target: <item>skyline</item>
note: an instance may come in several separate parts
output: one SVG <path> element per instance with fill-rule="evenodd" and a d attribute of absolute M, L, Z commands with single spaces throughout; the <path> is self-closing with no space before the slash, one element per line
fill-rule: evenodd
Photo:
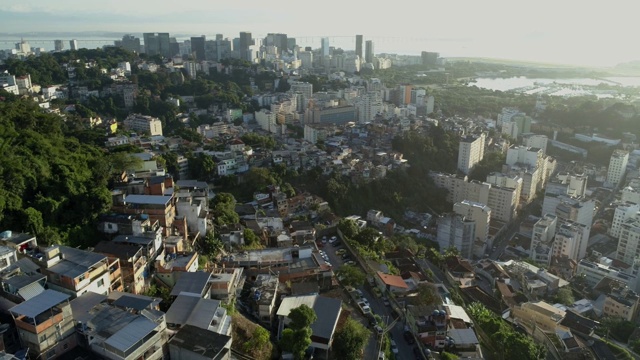
<path fill-rule="evenodd" d="M 390 6 L 362 6 L 330 0 L 312 8 L 287 0 L 273 0 L 266 5 L 255 0 L 217 6 L 206 0 L 192 0 L 187 7 L 176 9 L 173 2 L 141 0 L 133 2 L 114 0 L 109 3 L 109 8 L 103 8 L 91 2 L 72 0 L 54 4 L 44 4 L 38 0 L 24 0 L 17 4 L 4 5 L 0 13 L 0 19 L 5 33 L 52 32 L 165 32 L 194 35 L 223 33 L 225 37 L 237 37 L 240 31 L 249 31 L 256 35 L 271 33 L 284 33 L 297 38 L 313 36 L 353 36 L 350 42 L 338 45 L 349 51 L 346 45 L 354 46 L 355 34 L 362 34 L 367 38 L 427 39 L 421 44 L 407 40 L 376 44 L 376 52 L 438 51 L 443 57 L 484 57 L 566 64 L 597 66 L 612 66 L 616 64 L 640 59 L 640 49 L 629 46 L 636 31 L 629 2 L 618 0 L 608 2 L 607 7 L 586 7 L 574 1 L 555 3 L 550 0 L 536 2 L 535 7 L 524 9 L 512 1 L 495 0 L 479 3 L 459 0 L 445 3 L 432 1 L 420 2 L 401 0 L 393 2 L 396 12 L 389 11 Z"/>

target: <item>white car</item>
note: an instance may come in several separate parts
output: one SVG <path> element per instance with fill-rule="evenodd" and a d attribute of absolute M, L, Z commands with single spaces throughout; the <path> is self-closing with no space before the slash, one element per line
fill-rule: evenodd
<path fill-rule="evenodd" d="M 365 305 L 361 307 L 364 314 L 372 313 L 371 312 L 371 311 L 370 307 Z"/>
<path fill-rule="evenodd" d="M 361 301 L 362 302 L 367 306 L 370 306 L 370 304 L 367 299 L 363 297 Z"/>
<path fill-rule="evenodd" d="M 390 341 L 390 345 L 392 353 L 397 355 L 399 351 L 397 345 L 393 339 L 391 340 Z"/>

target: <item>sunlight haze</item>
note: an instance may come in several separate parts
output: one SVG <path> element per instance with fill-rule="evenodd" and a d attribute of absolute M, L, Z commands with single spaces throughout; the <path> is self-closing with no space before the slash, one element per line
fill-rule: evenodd
<path fill-rule="evenodd" d="M 327 36 L 336 36 L 331 45 L 351 50 L 354 45 L 353 36 L 357 33 L 376 40 L 376 52 L 418 53 L 423 50 L 436 51 L 445 57 L 484 57 L 596 66 L 612 66 L 618 63 L 640 59 L 640 51 L 631 38 L 638 32 L 635 17 L 637 5 L 628 1 L 609 1 L 602 7 L 575 1 L 553 1 L 545 0 L 527 3 L 501 0 L 480 1 L 395 1 L 382 4 L 331 0 L 315 3 L 280 0 L 270 1 L 217 2 L 206 0 L 193 0 L 187 3 L 162 0 L 157 1 L 141 0 L 132 1 L 114 0 L 107 2 L 68 0 L 57 2 L 34 0 L 25 0 L 17 3 L 5 4 L 0 12 L 1 31 L 5 34 L 60 32 L 109 31 L 124 33 L 165 32 L 180 35 L 210 35 L 221 33 L 226 37 L 237 37 L 240 31 L 251 31 L 256 38 L 272 32 L 281 32 L 297 38 Z M 316 39 L 299 39 L 299 45 L 320 46 Z"/>

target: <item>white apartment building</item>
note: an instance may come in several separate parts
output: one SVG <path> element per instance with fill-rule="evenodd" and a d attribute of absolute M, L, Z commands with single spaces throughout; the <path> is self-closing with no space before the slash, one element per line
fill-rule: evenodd
<path fill-rule="evenodd" d="M 458 170 L 467 175 L 473 167 L 482 160 L 484 156 L 484 152 L 486 135 L 483 133 L 478 136 L 468 136 L 460 140 L 459 147 L 458 166 Z"/>
<path fill-rule="evenodd" d="M 629 157 L 629 152 L 624 150 L 615 150 L 611 156 L 607 174 L 607 180 L 606 182 L 607 186 L 614 188 L 618 186 L 623 179 L 626 172 L 626 168 L 628 163 Z"/>
<path fill-rule="evenodd" d="M 144 133 L 148 134 L 152 136 L 163 136 L 162 128 L 162 124 L 160 119 L 153 117 L 145 115 L 137 114 L 130 114 L 124 121 L 124 125 L 126 129 Z"/>
<path fill-rule="evenodd" d="M 329 137 L 333 136 L 336 132 L 336 127 L 332 124 L 313 124 L 311 125 L 307 124 L 304 128 L 304 140 L 309 142 L 313 144 L 317 143 L 318 140 L 324 140 Z"/>
<path fill-rule="evenodd" d="M 545 192 L 560 195 L 566 195 L 572 197 L 580 197 L 585 195 L 588 180 L 588 176 L 565 173 L 558 173 L 555 178 L 551 180 L 547 183 Z"/>
<path fill-rule="evenodd" d="M 454 203 L 460 202 L 467 200 L 488 205 L 491 210 L 491 218 L 505 222 L 510 221 L 516 214 L 518 203 L 517 190 L 513 188 L 494 186 L 485 182 L 474 181 L 468 182 L 467 176 L 461 177 L 450 174 L 432 172 L 430 175 L 437 186 L 448 190 L 447 201 Z"/>
<path fill-rule="evenodd" d="M 553 243 L 556 232 L 557 222 L 557 216 L 550 214 L 545 214 L 541 219 L 537 221 L 533 228 L 530 249 L 530 258 L 539 263 L 549 265 L 551 261 Z"/>
<path fill-rule="evenodd" d="M 590 227 L 571 221 L 561 220 L 558 224 L 552 249 L 553 256 L 564 256 L 576 261 L 585 257 L 589 238 Z"/>
<path fill-rule="evenodd" d="M 276 124 L 277 114 L 273 112 L 263 109 L 255 113 L 255 119 L 258 124 L 261 128 L 261 129 L 269 132 L 275 134 L 279 133 L 281 126 Z"/>
<path fill-rule="evenodd" d="M 368 122 L 373 121 L 377 114 L 381 113 L 383 108 L 383 103 L 379 93 L 377 92 L 372 92 L 361 96 L 355 101 L 355 105 L 358 113 L 358 123 L 362 124 Z"/>
<path fill-rule="evenodd" d="M 437 221 L 437 240 L 441 250 L 442 251 L 453 246 L 460 251 L 460 255 L 465 258 L 471 258 L 475 236 L 475 222 L 458 214 L 453 213 L 441 216 Z"/>
<path fill-rule="evenodd" d="M 535 134 L 537 135 L 532 135 L 525 137 L 525 146 L 533 148 L 538 148 L 542 150 L 544 156 L 545 153 L 546 155 L 546 151 L 548 143 L 548 137 L 545 135 L 539 135 Z"/>
<path fill-rule="evenodd" d="M 634 264 L 639 257 L 640 259 L 640 216 L 635 216 L 627 219 L 622 223 L 621 227 L 617 252 L 617 258 L 622 261 L 628 264 Z"/>
<path fill-rule="evenodd" d="M 506 164 L 512 166 L 519 164 L 523 164 L 529 166 L 529 167 L 540 168 L 542 167 L 543 152 L 541 148 L 536 148 L 520 146 L 512 146 L 507 150 Z"/>
<path fill-rule="evenodd" d="M 313 87 L 312 83 L 295 81 L 289 81 L 291 94 L 302 94 L 303 98 L 303 111 L 306 110 L 308 100 L 312 98 L 313 94 Z"/>
<path fill-rule="evenodd" d="M 486 204 L 466 200 L 453 204 L 453 211 L 457 214 L 461 215 L 468 219 L 470 219 L 475 222 L 475 240 L 484 243 L 488 242 L 489 232 L 489 225 L 491 217 L 491 210 Z"/>
<path fill-rule="evenodd" d="M 506 188 L 511 188 L 516 190 L 516 198 L 520 201 L 522 195 L 522 191 L 524 182 L 523 178 L 518 174 L 512 175 L 508 175 L 503 173 L 495 172 L 488 175 L 486 182 L 494 186 L 498 186 Z"/>
<path fill-rule="evenodd" d="M 544 214 L 553 214 L 562 219 L 571 220 L 589 227 L 592 225 L 595 207 L 595 201 L 591 199 L 587 199 L 583 197 L 574 198 L 564 195 L 558 195 L 550 193 L 546 193 L 543 203 L 542 212 Z"/>
<path fill-rule="evenodd" d="M 640 204 L 640 193 L 639 188 L 635 188 L 631 186 L 626 186 L 621 192 L 621 201 L 623 202 L 627 202 L 636 204 Z"/>
<path fill-rule="evenodd" d="M 619 238 L 621 233 L 622 225 L 627 219 L 635 217 L 640 218 L 640 205 L 631 203 L 623 203 L 616 207 L 610 229 L 608 234 L 617 239 Z"/>
<path fill-rule="evenodd" d="M 600 281 L 606 277 L 620 281 L 627 285 L 632 290 L 638 292 L 640 283 L 640 276 L 627 273 L 620 269 L 613 266 L 611 259 L 605 258 L 601 258 L 599 262 L 597 263 L 592 262 L 582 258 L 578 263 L 576 274 L 584 274 L 587 282 L 592 287 L 596 286 Z"/>

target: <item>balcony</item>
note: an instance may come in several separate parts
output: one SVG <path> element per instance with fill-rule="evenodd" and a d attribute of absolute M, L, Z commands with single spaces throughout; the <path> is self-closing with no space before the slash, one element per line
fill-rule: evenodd
<path fill-rule="evenodd" d="M 63 315 L 61 309 L 51 309 L 51 314 L 50 312 L 46 312 L 40 315 L 35 319 L 24 316 L 25 315 L 15 318 L 15 322 L 17 327 L 25 330 L 31 333 L 38 334 L 53 326 L 62 322 L 63 320 Z"/>

